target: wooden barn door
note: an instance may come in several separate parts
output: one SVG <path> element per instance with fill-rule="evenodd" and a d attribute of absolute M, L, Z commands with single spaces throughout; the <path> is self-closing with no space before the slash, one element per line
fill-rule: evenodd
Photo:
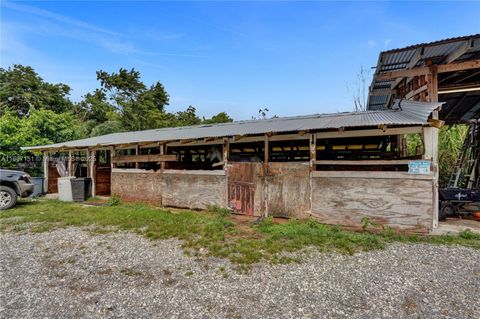
<path fill-rule="evenodd" d="M 102 150 L 96 152 L 95 164 L 94 165 L 95 190 L 96 195 L 101 195 L 106 196 L 110 195 L 111 173 L 111 158 L 109 150 Z"/>
<path fill-rule="evenodd" d="M 268 170 L 264 177 L 265 191 L 267 202 L 266 208 L 268 216 L 281 217 L 288 217 L 303 218 L 310 209 L 310 168 L 308 162 L 272 162 L 268 164 Z"/>
<path fill-rule="evenodd" d="M 250 163 L 230 162 L 227 167 L 228 191 L 228 206 L 235 212 L 239 214 L 249 215 L 253 216 L 255 212 L 255 194 L 258 169 L 259 163 Z"/>

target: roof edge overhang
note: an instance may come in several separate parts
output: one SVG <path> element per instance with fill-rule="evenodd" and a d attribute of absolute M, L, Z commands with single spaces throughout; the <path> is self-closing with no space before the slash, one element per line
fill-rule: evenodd
<path fill-rule="evenodd" d="M 361 130 L 386 126 L 391 127 L 432 126 L 428 119 L 433 111 L 440 108 L 443 102 L 420 102 L 403 100 L 395 102 L 394 109 L 389 110 L 325 114 L 251 121 L 242 121 L 212 125 L 205 125 L 186 127 L 178 127 L 154 130 L 127 132 L 115 133 L 84 139 L 46 145 L 21 147 L 22 150 L 37 151 L 63 150 L 98 149 L 121 145 L 133 145 L 141 143 L 153 143 L 157 142 L 166 143 L 196 139 L 214 139 L 229 138 L 237 136 L 257 136 L 271 133 L 280 135 L 298 132 L 318 132 L 339 131 L 356 129 Z M 253 127 L 251 132 L 246 131 L 242 134 L 232 134 L 232 128 L 252 125 L 257 127 Z M 282 127 L 281 123 L 289 120 L 299 122 L 297 129 L 286 129 L 287 125 Z M 178 137 L 171 138 L 174 132 L 181 132 Z M 147 138 L 143 137 L 146 132 L 154 135 Z M 185 131 L 191 131 L 192 136 L 185 136 Z M 111 141 L 102 142 L 98 140 L 111 138 Z M 349 120 L 351 124 L 342 124 L 343 120 Z M 212 130 L 217 130 L 216 134 L 211 134 Z M 169 138 L 162 137 L 166 132 Z M 301 125 L 308 120 L 308 125 Z M 192 135 L 199 131 L 198 136 Z M 139 132 L 142 136 L 136 136 Z M 227 132 L 221 135 L 222 131 Z"/>

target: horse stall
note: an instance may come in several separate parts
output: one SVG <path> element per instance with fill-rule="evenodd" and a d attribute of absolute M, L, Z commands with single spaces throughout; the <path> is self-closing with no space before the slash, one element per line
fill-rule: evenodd
<path fill-rule="evenodd" d="M 92 177 L 94 194 L 115 194 L 128 201 L 142 201 L 164 206 L 194 209 L 207 209 L 213 206 L 227 208 L 237 214 L 258 217 L 312 218 L 323 223 L 360 229 L 366 222 L 407 232 L 428 232 L 437 227 L 438 217 L 438 175 L 437 150 L 439 121 L 435 119 L 435 111 L 442 103 L 410 102 L 402 101 L 401 107 L 383 111 L 358 112 L 270 119 L 163 129 L 107 135 L 71 142 L 71 150 L 81 148 L 94 160 L 86 164 L 86 175 Z M 407 136 L 416 138 L 422 144 L 413 149 L 407 145 Z M 62 151 L 68 151 L 68 142 L 61 144 Z M 61 146 L 49 145 L 47 151 L 53 151 Z"/>

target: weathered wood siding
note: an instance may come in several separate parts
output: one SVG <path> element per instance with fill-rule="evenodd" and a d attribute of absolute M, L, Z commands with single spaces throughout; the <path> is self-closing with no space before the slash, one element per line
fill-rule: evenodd
<path fill-rule="evenodd" d="M 268 168 L 268 170 L 265 182 L 266 186 L 267 201 L 268 205 L 267 208 L 269 216 L 282 217 L 294 217 L 299 218 L 306 217 L 310 207 L 310 168 L 308 162 L 270 162 Z"/>
<path fill-rule="evenodd" d="M 294 217 L 299 218 L 306 217 L 310 207 L 310 197 L 309 162 L 272 162 L 267 164 L 252 162 L 229 162 L 227 167 L 228 193 L 228 204 L 231 209 L 240 214 L 259 216 L 266 215 L 280 217 Z"/>
<path fill-rule="evenodd" d="M 334 176 L 335 172 L 329 172 L 331 176 L 319 177 L 320 172 L 315 172 L 317 176 L 312 178 L 312 216 L 323 223 L 334 224 L 356 228 L 360 228 L 362 224 L 362 218 L 367 217 L 373 222 L 409 232 L 426 232 L 432 228 L 433 212 L 433 182 L 432 177 L 410 176 L 406 173 L 400 172 L 338 172 L 338 176 Z"/>
<path fill-rule="evenodd" d="M 209 171 L 205 172 L 177 170 L 158 172 L 152 172 L 128 169 L 130 170 L 114 169 L 112 173 L 111 191 L 126 200 L 135 200 L 151 202 L 166 206 L 197 209 L 205 209 L 210 205 L 214 205 L 225 207 L 226 200 L 225 198 L 226 180 L 224 171 Z"/>
<path fill-rule="evenodd" d="M 212 173 L 214 172 L 218 174 L 202 174 L 201 172 L 197 174 L 193 174 L 189 171 L 182 170 L 175 173 L 171 172 L 163 174 L 162 179 L 162 205 L 167 206 L 180 207 L 184 208 L 205 209 L 212 205 L 225 207 L 226 201 L 225 197 L 226 179 L 224 171 L 209 171 Z"/>
<path fill-rule="evenodd" d="M 227 166 L 228 194 L 228 207 L 236 213 L 241 214 L 255 216 L 262 216 L 264 211 L 263 174 L 263 164 L 256 162 L 229 162 Z"/>
<path fill-rule="evenodd" d="M 118 195 L 125 200 L 130 200 L 145 201 L 160 204 L 162 203 L 162 196 L 161 189 L 162 191 L 161 174 L 157 174 L 136 172 L 133 173 L 129 172 L 119 172 L 114 170 L 111 175 L 111 192 Z"/>

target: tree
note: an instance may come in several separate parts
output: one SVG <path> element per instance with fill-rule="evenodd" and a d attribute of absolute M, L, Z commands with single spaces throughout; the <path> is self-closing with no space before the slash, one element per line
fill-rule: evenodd
<path fill-rule="evenodd" d="M 79 129 L 80 124 L 77 118 L 73 114 L 68 112 L 59 114 L 49 110 L 40 110 L 32 109 L 28 117 L 19 117 L 15 111 L 8 111 L 0 117 L 0 167 L 11 168 L 16 168 L 20 162 L 25 162 L 25 156 L 32 154 L 28 151 L 24 151 L 19 147 L 26 146 L 41 145 L 66 141 L 80 138 Z"/>
<path fill-rule="evenodd" d="M 128 70 L 121 68 L 118 72 L 108 73 L 101 70 L 97 72 L 97 80 L 100 81 L 101 87 L 95 94 L 85 97 L 97 101 L 92 105 L 102 105 L 109 104 L 114 110 L 120 114 L 120 121 L 124 130 L 141 130 L 158 127 L 157 121 L 165 111 L 165 107 L 169 102 L 169 97 L 162 84 L 158 82 L 147 88 L 140 78 L 140 73 L 134 69 Z"/>
<path fill-rule="evenodd" d="M 225 112 L 221 112 L 213 116 L 209 119 L 205 119 L 205 116 L 203 119 L 202 123 L 206 124 L 221 123 L 226 123 L 231 122 L 234 120 Z"/>
<path fill-rule="evenodd" d="M 347 82 L 347 89 L 352 92 L 352 97 L 354 104 L 354 112 L 367 111 L 367 102 L 368 92 L 366 80 L 370 73 L 362 66 L 361 66 L 359 71 L 356 76 L 356 79 L 353 85 Z"/>
<path fill-rule="evenodd" d="M 61 83 L 55 84 L 45 82 L 31 67 L 16 64 L 6 69 L 0 67 L 0 114 L 10 111 L 14 112 L 19 116 L 29 116 L 31 109 L 47 109 L 59 113 L 71 111 L 73 104 L 68 98 L 70 91 L 70 86 Z"/>
<path fill-rule="evenodd" d="M 92 136 L 120 131 L 141 130 L 165 127 L 196 125 L 203 123 L 220 123 L 233 121 L 224 111 L 208 119 L 201 119 L 196 113 L 196 108 L 190 105 L 186 110 L 173 113 L 167 112 L 165 108 L 169 103 L 169 96 L 164 87 L 159 81 L 148 87 L 143 83 L 139 72 L 133 69 L 129 70 L 121 68 L 118 72 L 108 73 L 101 70 L 97 72 L 97 78 L 100 82 L 100 88 L 84 96 L 83 100 L 76 106 L 77 111 L 85 121 L 94 120 L 96 125 L 92 126 L 88 135 Z"/>

